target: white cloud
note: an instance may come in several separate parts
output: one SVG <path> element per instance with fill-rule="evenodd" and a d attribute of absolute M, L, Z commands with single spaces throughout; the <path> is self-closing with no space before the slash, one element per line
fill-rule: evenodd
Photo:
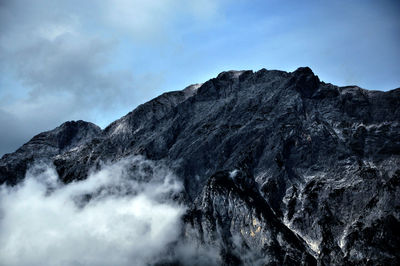
<path fill-rule="evenodd" d="M 65 185 L 60 184 L 55 170 L 45 164 L 37 165 L 29 171 L 24 182 L 16 187 L 2 187 L 0 191 L 0 265 L 144 265 L 151 262 L 170 243 L 178 239 L 180 231 L 180 218 L 185 208 L 171 201 L 171 195 L 181 192 L 181 185 L 167 168 L 139 157 L 133 157 L 111 164 L 103 165 L 101 170 L 92 173 L 88 179 Z"/>

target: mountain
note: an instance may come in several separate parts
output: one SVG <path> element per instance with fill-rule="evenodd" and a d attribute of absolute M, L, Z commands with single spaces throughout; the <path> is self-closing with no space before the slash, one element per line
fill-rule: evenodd
<path fill-rule="evenodd" d="M 400 261 L 400 151 L 400 88 L 388 92 L 364 90 L 356 86 L 340 87 L 320 81 L 310 68 L 302 67 L 291 73 L 276 70 L 244 71 L 227 71 L 204 83 L 190 86 L 181 91 L 168 92 L 138 107 L 103 130 L 93 124 L 84 121 L 68 122 L 53 130 L 39 134 L 12 154 L 5 154 L 0 161 L 0 184 L 15 185 L 24 179 L 26 171 L 34 162 L 44 160 L 53 163 L 63 183 L 86 179 L 90 169 L 98 167 L 102 161 L 115 161 L 133 155 L 142 155 L 151 160 L 165 162 L 184 183 L 183 197 L 176 199 L 183 202 L 189 207 L 183 218 L 182 239 L 215 248 L 221 264 L 300 265 L 398 265 Z M 171 256 L 159 263 L 174 265 L 185 264 L 173 251 Z"/>

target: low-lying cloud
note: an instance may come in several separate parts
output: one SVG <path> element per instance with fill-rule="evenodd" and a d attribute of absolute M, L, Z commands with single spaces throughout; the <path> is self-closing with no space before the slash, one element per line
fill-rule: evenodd
<path fill-rule="evenodd" d="M 162 165 L 146 160 L 141 157 L 131 157 L 112 164 L 104 164 L 100 170 L 92 172 L 86 180 L 78 181 L 65 185 L 60 183 L 55 169 L 44 163 L 38 164 L 29 170 L 23 183 L 13 187 L 1 186 L 0 193 L 0 265 L 144 265 L 150 263 L 172 243 L 178 240 L 181 228 L 181 217 L 186 209 L 171 199 L 178 197 L 182 187 L 172 172 Z"/>

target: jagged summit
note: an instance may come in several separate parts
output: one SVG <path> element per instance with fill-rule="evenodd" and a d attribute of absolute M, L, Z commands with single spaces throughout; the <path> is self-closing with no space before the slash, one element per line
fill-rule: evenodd
<path fill-rule="evenodd" d="M 183 202 L 190 207 L 185 218 L 183 237 L 189 238 L 205 245 L 216 245 L 224 262 L 247 262 L 256 260 L 266 264 L 359 264 L 395 265 L 399 263 L 400 197 L 400 89 L 385 92 L 365 90 L 355 86 L 341 87 L 322 82 L 307 66 L 291 72 L 262 69 L 258 71 L 226 71 L 203 83 L 189 86 L 183 90 L 165 93 L 146 103 L 111 124 L 102 131 L 95 125 L 82 121 L 66 123 L 52 131 L 39 134 L 14 153 L 6 155 L 0 160 L 0 183 L 14 184 L 22 180 L 27 168 L 38 159 L 45 159 L 53 163 L 62 181 L 66 183 L 86 178 L 88 171 L 103 161 L 112 161 L 138 154 L 152 160 L 160 160 L 167 164 L 184 183 Z"/>

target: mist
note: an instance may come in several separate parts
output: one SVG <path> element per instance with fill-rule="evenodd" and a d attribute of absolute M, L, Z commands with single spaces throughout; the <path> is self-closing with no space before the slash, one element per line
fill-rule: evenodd
<path fill-rule="evenodd" d="M 173 201 L 182 190 L 182 185 L 168 168 L 157 163 L 135 156 L 112 163 L 102 163 L 100 170 L 92 171 L 86 180 L 73 182 L 66 185 L 60 182 L 55 169 L 47 163 L 36 163 L 27 173 L 24 182 L 14 187 L 1 186 L 0 193 L 0 265 L 142 265 L 151 264 L 156 257 L 165 250 L 168 245 L 178 239 L 181 227 L 181 217 L 185 210 L 184 206 Z"/>

